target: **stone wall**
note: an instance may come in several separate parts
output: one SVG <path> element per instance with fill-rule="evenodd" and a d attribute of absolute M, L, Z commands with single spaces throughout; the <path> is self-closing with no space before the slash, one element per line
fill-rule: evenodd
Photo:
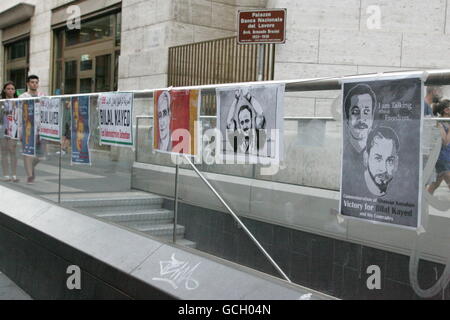
<path fill-rule="evenodd" d="M 267 1 L 257 0 L 246 0 L 242 1 L 228 0 L 150 0 L 143 1 L 129 0 L 122 0 L 122 13 L 123 24 L 122 33 L 122 46 L 119 75 L 119 86 L 121 90 L 140 89 L 151 89 L 167 86 L 168 60 L 168 47 L 221 38 L 234 35 L 236 30 L 235 18 L 237 9 L 263 5 Z"/>
<path fill-rule="evenodd" d="M 448 0 L 415 1 L 407 0 L 388 1 L 384 0 L 343 0 L 339 1 L 329 0 L 318 1 L 310 0 L 269 0 L 267 6 L 274 7 L 288 8 L 288 31 L 286 44 L 277 46 L 275 73 L 276 79 L 295 79 L 342 76 L 386 71 L 418 69 L 447 68 L 450 61 L 448 55 L 442 53 L 447 51 L 450 43 L 450 27 L 447 21 L 449 17 Z M 323 92 L 319 94 L 315 93 L 289 94 L 287 101 L 287 115 L 296 116 L 331 116 L 330 105 L 340 92 Z M 371 6 L 378 6 L 380 15 L 380 29 L 373 23 L 374 13 Z"/>

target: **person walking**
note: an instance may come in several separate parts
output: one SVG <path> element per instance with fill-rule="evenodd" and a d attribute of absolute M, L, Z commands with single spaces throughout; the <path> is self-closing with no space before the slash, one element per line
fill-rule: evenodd
<path fill-rule="evenodd" d="M 1 114 L 0 121 L 2 121 L 0 125 L 0 141 L 2 169 L 4 177 L 3 180 L 6 182 L 12 182 L 17 183 L 21 181 L 17 177 L 17 143 L 18 135 L 17 128 L 13 125 L 18 123 L 18 110 L 16 107 L 14 102 L 10 101 L 3 101 L 0 106 L 1 110 Z M 1 99 L 12 99 L 17 98 L 16 88 L 14 82 L 8 82 L 4 84 L 1 94 Z M 15 130 L 11 129 L 15 128 Z"/>
<path fill-rule="evenodd" d="M 27 184 L 34 184 L 36 177 L 35 168 L 40 161 L 38 157 L 45 153 L 45 143 L 41 142 L 38 134 L 36 137 L 36 156 L 32 156 L 24 155 L 24 164 L 27 176 Z M 35 75 L 30 75 L 27 79 L 27 91 L 19 97 L 22 98 L 33 98 L 45 96 L 44 94 L 38 91 L 39 87 L 39 77 Z"/>
<path fill-rule="evenodd" d="M 440 130 L 442 138 L 442 146 L 439 158 L 436 165 L 437 181 L 428 186 L 428 190 L 432 195 L 439 188 L 443 181 L 445 181 L 450 189 L 450 122 L 438 122 L 437 126 Z M 450 118 L 450 100 L 442 100 L 442 101 L 434 105 L 434 114 L 442 118 Z"/>

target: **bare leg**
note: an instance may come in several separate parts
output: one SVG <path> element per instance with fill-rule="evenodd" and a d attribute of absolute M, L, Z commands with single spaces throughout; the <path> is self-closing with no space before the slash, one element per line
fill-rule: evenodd
<path fill-rule="evenodd" d="M 2 168 L 3 176 L 5 177 L 9 176 L 9 171 L 8 152 L 8 147 L 6 138 L 2 138 L 4 139 L 0 139 L 1 151 L 1 156 Z"/>
<path fill-rule="evenodd" d="M 38 164 L 40 161 L 38 157 L 37 157 L 33 158 L 33 160 L 32 169 L 33 175 L 32 175 L 34 179 L 36 176 L 36 174 L 35 169 Z"/>
<path fill-rule="evenodd" d="M 70 139 L 66 138 L 65 137 L 64 145 L 64 149 L 67 153 L 69 151 L 70 143 L 71 142 Z"/>
<path fill-rule="evenodd" d="M 63 137 L 62 146 L 62 150 L 66 152 L 68 151 L 68 142 L 69 142 L 67 138 L 65 137 Z"/>
<path fill-rule="evenodd" d="M 428 189 L 429 193 L 433 195 L 435 191 L 436 191 L 444 180 L 444 175 L 439 175 L 436 182 L 433 183 L 429 185 Z"/>
<path fill-rule="evenodd" d="M 450 172 L 446 172 L 444 175 L 444 180 L 447 184 L 450 190 Z"/>
<path fill-rule="evenodd" d="M 12 139 L 9 139 L 8 142 L 8 149 L 10 157 L 11 163 L 11 170 L 12 176 L 17 176 L 17 166 L 18 162 L 17 157 L 17 141 Z"/>
<path fill-rule="evenodd" d="M 34 157 L 30 156 L 24 156 L 24 165 L 27 176 L 30 180 L 33 176 L 33 163 Z"/>

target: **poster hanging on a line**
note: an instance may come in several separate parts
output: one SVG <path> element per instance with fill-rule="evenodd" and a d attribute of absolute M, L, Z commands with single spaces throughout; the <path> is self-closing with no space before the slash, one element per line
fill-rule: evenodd
<path fill-rule="evenodd" d="M 408 77 L 385 77 L 381 79 L 348 81 L 343 83 L 343 148 L 340 211 L 342 215 L 363 220 L 409 228 L 417 229 L 421 223 L 422 172 L 421 139 L 422 118 L 424 106 L 423 81 L 419 75 Z"/>
<path fill-rule="evenodd" d="M 4 121 L 6 121 L 5 128 L 5 136 L 13 140 L 20 140 L 21 136 L 20 134 L 22 126 L 21 112 L 22 102 L 18 101 L 9 100 L 4 103 Z"/>
<path fill-rule="evenodd" d="M 220 155 L 227 161 L 235 161 L 256 164 L 279 164 L 282 160 L 284 149 L 283 141 L 284 133 L 284 99 L 285 85 L 280 83 L 275 85 L 266 85 L 219 88 L 216 90 L 218 111 L 217 125 L 220 131 L 219 145 Z"/>
<path fill-rule="evenodd" d="M 198 152 L 199 126 L 199 121 L 201 97 L 201 90 L 174 90 L 172 91 L 157 91 L 154 95 L 154 140 L 153 144 L 154 150 L 163 153 L 179 154 L 195 156 Z"/>
<path fill-rule="evenodd" d="M 61 108 L 61 98 L 42 98 L 40 101 L 40 120 L 39 133 L 40 139 L 52 141 L 57 142 L 61 142 L 61 125 L 62 121 Z"/>
<path fill-rule="evenodd" d="M 82 96 L 78 97 L 72 97 L 72 115 L 71 119 L 72 123 L 71 127 L 72 135 L 71 133 L 72 159 L 72 164 L 77 164 L 90 165 L 91 163 L 90 149 L 89 145 L 90 137 L 90 126 L 89 128 L 90 114 L 89 110 L 90 104 L 90 100 L 88 96 Z"/>
<path fill-rule="evenodd" d="M 107 93 L 99 96 L 98 103 L 100 126 L 100 143 L 103 145 L 107 145 L 127 147 L 131 147 L 134 145 L 133 140 L 133 93 Z"/>
<path fill-rule="evenodd" d="M 23 131 L 22 135 L 23 155 L 28 156 L 36 156 L 36 140 L 37 136 L 36 123 L 35 100 L 22 100 L 22 127 Z"/>

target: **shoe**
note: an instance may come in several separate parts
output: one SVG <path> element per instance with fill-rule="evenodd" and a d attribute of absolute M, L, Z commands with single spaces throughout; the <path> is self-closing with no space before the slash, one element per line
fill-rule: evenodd
<path fill-rule="evenodd" d="M 16 176 L 13 176 L 11 180 L 13 183 L 19 183 L 20 182 L 20 178 L 19 180 Z"/>
<path fill-rule="evenodd" d="M 27 180 L 27 184 L 29 185 L 33 185 L 35 181 L 35 178 L 33 177 L 28 177 Z"/>
<path fill-rule="evenodd" d="M 6 176 L 3 178 L 3 182 L 11 182 L 12 181 L 11 178 L 12 177 Z"/>
<path fill-rule="evenodd" d="M 66 151 L 62 150 L 62 152 L 58 152 L 60 151 L 56 152 L 56 155 L 58 155 L 62 154 L 63 156 L 66 155 Z"/>

